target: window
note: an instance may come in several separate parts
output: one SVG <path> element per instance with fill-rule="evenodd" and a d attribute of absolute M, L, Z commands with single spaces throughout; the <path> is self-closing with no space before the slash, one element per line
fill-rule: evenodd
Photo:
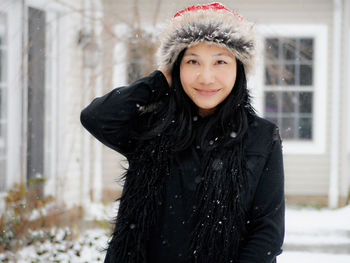
<path fill-rule="evenodd" d="M 265 82 L 265 87 L 264 91 L 265 95 L 264 116 L 279 126 L 281 131 L 281 135 L 283 139 L 312 140 L 313 96 L 313 64 L 314 38 L 265 38 Z"/>
<path fill-rule="evenodd" d="M 44 170 L 44 142 L 45 102 L 45 54 L 46 40 L 45 35 L 46 29 L 45 16 L 45 12 L 39 9 L 29 7 L 28 10 L 28 89 L 28 110 L 27 133 L 27 179 L 42 177 Z"/>
<path fill-rule="evenodd" d="M 154 56 L 156 48 L 154 42 L 154 38 L 151 33 L 149 33 L 143 30 L 136 30 L 138 29 L 131 31 L 133 32 L 128 40 L 128 63 L 127 72 L 128 76 L 127 77 L 128 83 L 131 83 L 136 80 L 148 74 L 153 70 L 154 64 Z"/>
<path fill-rule="evenodd" d="M 258 35 L 258 45 L 261 60 L 256 73 L 249 82 L 254 86 L 251 90 L 254 99 L 253 103 L 259 114 L 278 125 L 280 129 L 280 133 L 284 143 L 284 152 L 288 154 L 321 154 L 325 152 L 326 138 L 327 105 L 326 94 L 328 73 L 327 68 L 328 63 L 327 46 L 327 26 L 323 25 L 257 25 Z"/>
<path fill-rule="evenodd" d="M 35 1 L 29 0 L 26 7 L 27 13 L 27 37 L 26 41 L 27 61 L 27 95 L 25 99 L 27 100 L 27 115 L 25 119 L 26 128 L 27 153 L 26 180 L 34 179 L 43 194 L 56 195 L 59 181 L 59 161 L 58 154 L 60 137 L 58 132 L 58 128 L 60 119 L 58 110 L 61 105 L 60 99 L 64 93 L 64 62 L 67 57 L 68 52 L 66 48 L 69 40 L 64 37 L 67 31 L 65 14 L 68 10 L 59 4 L 55 3 L 46 4 Z M 46 179 L 42 182 L 35 179 Z"/>
<path fill-rule="evenodd" d="M 6 132 L 7 123 L 6 98 L 7 94 L 6 89 L 6 33 L 6 16 L 0 13 L 0 191 L 5 190 L 6 186 L 6 173 L 7 151 L 6 143 L 7 139 Z"/>

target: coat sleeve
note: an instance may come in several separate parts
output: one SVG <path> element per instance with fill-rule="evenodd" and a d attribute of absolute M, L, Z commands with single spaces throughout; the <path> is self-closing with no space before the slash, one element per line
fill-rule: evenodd
<path fill-rule="evenodd" d="M 284 237 L 285 204 L 284 191 L 284 174 L 281 141 L 278 136 L 273 142 L 271 151 L 268 157 L 261 177 L 258 183 L 250 213 L 249 221 L 247 221 L 248 237 L 241 251 L 238 263 L 275 263 L 277 255 L 281 254 Z"/>
<path fill-rule="evenodd" d="M 158 101 L 170 90 L 166 79 L 161 71 L 156 70 L 148 76 L 140 79 L 128 86 L 113 89 L 113 90 L 101 97 L 96 98 L 86 107 L 81 111 L 80 120 L 83 126 L 96 138 L 105 145 L 126 156 L 134 150 L 134 143 L 131 137 L 131 133 L 137 124 L 140 117 L 140 107 L 149 105 Z"/>

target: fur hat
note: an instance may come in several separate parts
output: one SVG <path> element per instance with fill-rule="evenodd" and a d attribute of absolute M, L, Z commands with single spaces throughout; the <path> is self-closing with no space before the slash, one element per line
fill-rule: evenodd
<path fill-rule="evenodd" d="M 242 17 L 236 13 L 228 9 L 220 3 L 212 3 L 205 5 L 197 5 L 186 8 L 176 13 L 165 30 L 160 37 L 160 46 L 157 52 L 158 66 L 167 69 L 171 71 L 174 63 L 182 50 L 190 47 L 201 42 L 206 42 L 215 44 L 229 49 L 237 59 L 243 63 L 247 75 L 251 70 L 254 63 L 254 56 L 256 48 L 253 28 L 253 24 L 247 21 Z"/>

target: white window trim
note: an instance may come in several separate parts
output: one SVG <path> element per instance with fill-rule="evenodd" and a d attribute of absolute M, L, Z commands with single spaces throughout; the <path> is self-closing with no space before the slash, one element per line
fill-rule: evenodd
<path fill-rule="evenodd" d="M 65 36 L 66 24 L 64 14 L 68 12 L 69 8 L 53 0 L 27 0 L 25 8 L 31 7 L 45 11 L 46 23 L 47 25 L 45 35 L 46 36 L 45 43 L 46 52 L 49 52 L 45 62 L 46 73 L 45 80 L 45 91 L 49 89 L 50 91 L 50 97 L 45 96 L 45 110 L 50 106 L 51 120 L 51 124 L 48 128 L 46 117 L 44 124 L 44 176 L 46 180 L 44 187 L 44 193 L 58 197 L 59 177 L 59 158 L 58 153 L 60 137 L 58 127 L 62 127 L 60 121 L 59 106 L 63 85 L 62 79 L 64 79 L 63 71 L 60 69 L 64 68 L 65 60 L 65 51 L 62 49 L 65 44 Z M 49 158 L 46 156 L 47 146 L 50 146 L 50 153 Z"/>
<path fill-rule="evenodd" d="M 70 11 L 69 8 L 69 6 L 74 6 L 69 1 L 65 0 L 61 1 L 53 0 L 26 0 L 26 7 L 31 7 L 35 8 L 40 9 L 46 12 L 66 12 Z"/>
<path fill-rule="evenodd" d="M 21 179 L 25 180 L 26 150 L 26 143 L 25 132 L 22 133 L 22 123 L 26 124 L 26 101 L 27 78 L 24 73 L 26 69 L 26 61 L 22 66 L 23 57 L 22 48 L 27 44 L 22 42 L 22 34 L 26 37 L 27 33 L 23 26 L 23 19 L 27 19 L 26 8 L 31 7 L 42 9 L 48 14 L 62 14 L 57 22 L 60 25 L 58 31 L 60 42 L 57 47 L 59 50 L 55 56 L 58 61 L 56 67 L 52 68 L 53 74 L 50 81 L 50 85 L 55 82 L 56 87 L 52 87 L 52 92 L 51 97 L 56 99 L 50 106 L 54 109 L 58 108 L 60 98 L 57 94 L 62 92 L 60 88 L 64 87 L 63 82 L 64 78 L 63 71 L 60 70 L 65 63 L 65 51 L 63 47 L 63 42 L 65 42 L 65 22 L 66 18 L 63 14 L 70 11 L 69 8 L 52 0 L 29 0 L 25 1 L 25 8 L 23 9 L 23 1 L 19 0 L 2 0 L 0 7 L 0 11 L 6 15 L 7 19 L 7 87 L 12 87 L 7 89 L 7 115 L 12 117 L 8 118 L 7 127 L 7 150 L 6 179 L 6 189 L 11 188 L 15 183 L 19 183 Z M 54 139 L 52 151 L 56 156 L 51 155 L 51 162 L 53 165 L 50 169 L 52 175 L 45 185 L 45 192 L 52 194 L 56 193 L 57 183 L 57 157 L 59 143 L 56 135 L 52 134 Z M 57 126 L 61 125 L 57 109 L 56 112 L 52 111 L 52 118 L 58 120 L 52 123 Z M 3 207 L 2 197 L 6 195 L 6 192 L 0 192 L 0 212 Z M 53 15 L 48 15 L 46 19 L 53 23 L 52 19 Z M 52 126 L 50 131 L 58 133 L 57 129 Z"/>
<path fill-rule="evenodd" d="M 46 56 L 45 94 L 49 94 L 50 96 L 45 95 L 45 111 L 47 111 L 50 106 L 50 114 L 51 121 L 49 127 L 47 121 L 47 117 L 45 114 L 44 132 L 44 175 L 46 179 L 45 192 L 56 195 L 56 183 L 57 169 L 56 165 L 57 145 L 57 131 L 58 129 L 56 120 L 58 112 L 57 107 L 59 84 L 58 78 L 59 60 L 58 48 L 60 44 L 59 25 L 58 15 L 56 12 L 46 11 L 46 24 L 50 24 L 50 26 L 46 28 L 46 41 L 45 45 L 46 51 L 49 56 Z"/>
<path fill-rule="evenodd" d="M 327 49 L 327 39 L 328 29 L 326 25 L 312 25 L 308 24 L 292 25 L 275 24 L 269 25 L 262 24 L 256 26 L 257 34 L 257 43 L 259 58 L 257 62 L 256 74 L 251 81 L 253 81 L 255 85 L 251 92 L 254 99 L 253 104 L 259 114 L 263 117 L 264 107 L 264 67 L 265 63 L 263 54 L 264 50 L 264 39 L 267 37 L 314 37 L 314 58 L 313 95 L 313 121 L 312 125 L 313 137 L 312 141 L 301 141 L 283 140 L 284 153 L 289 154 L 324 154 L 326 149 L 326 127 L 327 105 L 326 101 L 327 81 L 328 74 L 327 69 L 328 62 Z"/>
<path fill-rule="evenodd" d="M 7 117 L 7 123 L 6 127 L 7 141 L 6 185 L 6 189 L 12 188 L 13 184 L 19 182 L 22 174 L 21 165 L 21 141 L 22 105 L 21 101 L 22 91 L 22 78 L 21 71 L 22 51 L 21 47 L 22 19 L 22 14 L 21 1 L 3 0 L 0 6 L 0 12 L 4 13 L 7 19 L 6 23 L 7 27 L 7 54 L 6 63 L 7 97 L 6 110 L 7 116 L 11 116 L 11 118 Z M 0 192 L 0 199 L 4 196 L 6 192 Z"/>

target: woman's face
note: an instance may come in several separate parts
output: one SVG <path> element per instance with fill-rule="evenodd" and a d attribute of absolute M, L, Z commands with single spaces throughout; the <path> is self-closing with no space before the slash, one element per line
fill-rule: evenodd
<path fill-rule="evenodd" d="M 204 116 L 208 115 L 214 112 L 216 107 L 230 94 L 234 86 L 236 78 L 236 70 L 237 66 L 235 57 L 228 49 L 211 44 L 204 43 L 200 43 L 187 49 L 181 62 L 180 67 L 180 75 L 181 83 L 185 92 L 196 105 L 198 107 L 199 115 Z"/>

